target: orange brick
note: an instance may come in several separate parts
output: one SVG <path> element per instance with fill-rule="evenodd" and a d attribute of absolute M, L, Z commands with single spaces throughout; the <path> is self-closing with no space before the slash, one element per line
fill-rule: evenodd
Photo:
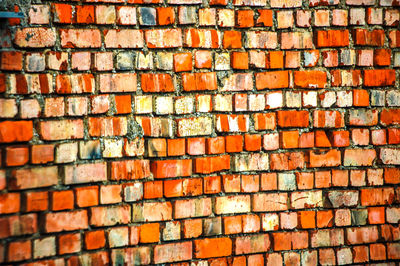
<path fill-rule="evenodd" d="M 178 54 L 174 54 L 174 68 L 175 72 L 179 72 L 190 71 L 192 70 L 192 54 L 190 53 L 176 53 Z"/>
<path fill-rule="evenodd" d="M 143 243 L 151 243 L 158 242 L 159 240 L 160 231 L 160 227 L 159 223 L 147 223 L 149 224 L 144 224 L 140 226 L 140 242 Z"/>
<path fill-rule="evenodd" d="M 233 69 L 248 69 L 248 67 L 249 57 L 247 52 L 233 52 L 231 55 L 231 64 Z"/>
<path fill-rule="evenodd" d="M 72 190 L 66 190 L 64 191 L 56 191 L 52 192 L 52 210 L 62 210 L 73 209 L 74 205 L 74 195 Z"/>

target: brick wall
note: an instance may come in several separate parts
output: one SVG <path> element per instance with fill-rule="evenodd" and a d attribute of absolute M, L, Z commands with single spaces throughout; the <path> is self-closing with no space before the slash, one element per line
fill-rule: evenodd
<path fill-rule="evenodd" d="M 399 2 L 394 0 L 125 0 L 44 0 L 24 10 L 26 18 L 1 21 L 0 102 L 0 263 L 39 265 L 163 264 L 192 265 L 293 265 L 340 264 L 384 262 L 394 265 L 400 261 L 400 81 L 400 57 Z"/>

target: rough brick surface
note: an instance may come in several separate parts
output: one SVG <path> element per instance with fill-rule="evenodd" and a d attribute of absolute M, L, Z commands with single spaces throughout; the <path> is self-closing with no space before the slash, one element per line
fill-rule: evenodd
<path fill-rule="evenodd" d="M 14 7 L 11 11 L 22 11 L 26 17 L 0 20 L 0 265 L 20 265 L 341 265 L 356 264 L 396 265 L 400 263 L 400 29 L 400 5 L 398 0 L 109 0 L 47 0 Z"/>

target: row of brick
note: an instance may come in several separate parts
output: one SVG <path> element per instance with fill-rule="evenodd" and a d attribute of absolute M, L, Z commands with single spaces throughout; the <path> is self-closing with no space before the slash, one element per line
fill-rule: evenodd
<path fill-rule="evenodd" d="M 208 176 L 201 178 L 185 178 L 161 181 L 162 180 L 98 186 L 79 187 L 73 190 L 28 192 L 23 194 L 11 192 L 2 194 L 0 198 L 0 214 L 16 213 L 21 211 L 26 212 L 45 211 L 50 209 L 54 211 L 73 209 L 75 206 L 80 208 L 108 204 L 140 201 L 144 199 L 172 198 L 188 196 L 195 197 L 195 196 L 217 194 L 222 192 L 227 193 L 252 193 L 264 191 L 291 191 L 317 188 L 346 187 L 350 186 L 354 188 L 368 186 L 394 185 L 400 183 L 399 172 L 396 168 L 386 168 L 384 169 L 352 170 L 341 170 L 288 173 L 264 173 L 260 175 L 253 174 L 249 175 L 230 174 L 219 176 Z M 364 206 L 380 205 L 392 202 L 396 192 L 393 188 L 362 189 L 360 198 L 357 190 L 341 191 L 328 191 L 327 196 L 329 203 L 322 204 L 322 195 L 311 192 L 302 192 L 298 194 L 307 197 L 314 195 L 314 199 L 306 200 L 308 204 L 320 206 L 330 205 L 336 208 L 344 206 L 357 206 L 359 201 Z M 221 202 L 216 208 L 216 214 L 235 213 L 242 207 L 245 212 L 250 210 L 250 196 L 229 197 L 217 198 L 216 202 Z M 270 194 L 263 197 L 257 196 L 253 199 L 254 211 L 269 211 L 274 208 L 267 206 L 261 207 L 255 200 L 264 199 L 263 205 L 275 194 Z M 295 201 L 300 198 L 296 196 L 292 203 L 292 207 L 299 208 Z M 289 208 L 285 205 L 276 210 L 285 210 Z M 175 218 L 182 217 L 176 213 Z M 397 189 L 397 199 L 400 191 Z M 232 210 L 232 205 L 238 209 Z M 29 188 L 36 188 L 30 184 Z M 71 181 L 66 180 L 69 185 Z M 11 183 L 10 188 L 15 184 Z M 207 209 L 211 209 L 211 204 Z"/>
<path fill-rule="evenodd" d="M 220 238 L 209 238 L 154 246 L 154 261 L 151 257 L 153 247 L 147 246 L 111 250 L 111 261 L 116 264 L 121 262 L 130 263 L 137 262 L 142 265 L 146 264 L 185 261 L 196 258 L 201 259 L 267 252 L 271 250 L 276 251 L 282 251 L 294 249 L 306 249 L 310 247 L 319 247 L 319 262 L 329 264 L 336 264 L 335 249 L 324 247 L 331 246 L 340 246 L 346 243 L 364 245 L 352 247 L 343 247 L 336 250 L 339 264 L 352 264 L 354 255 L 354 262 L 381 261 L 388 259 L 399 259 L 400 244 L 396 243 L 375 243 L 381 235 L 375 225 L 370 227 L 352 228 L 346 230 L 346 241 L 343 229 L 321 230 L 310 233 L 306 232 L 292 232 L 265 234 L 260 234 L 238 237 L 234 239 L 224 237 Z M 64 234 L 57 237 L 53 236 L 34 240 L 16 241 L 8 244 L 7 261 L 12 262 L 26 260 L 33 258 L 38 259 L 59 255 L 78 253 L 82 250 L 81 241 L 85 243 L 85 248 L 89 250 L 105 247 L 106 239 L 104 230 L 87 232 L 84 236 L 79 233 Z M 143 241 L 158 242 L 150 237 L 159 238 L 156 232 L 150 230 L 155 228 L 157 224 L 147 224 L 148 229 L 144 226 L 139 230 L 135 227 L 116 227 L 107 232 L 108 246 L 115 248 L 119 248 L 129 245 L 135 245 Z M 302 251 L 302 258 L 304 254 L 310 266 L 317 264 L 317 251 Z M 266 255 L 272 265 L 282 265 L 282 256 L 278 252 Z M 108 259 L 107 253 L 103 254 L 103 258 L 99 258 L 95 252 L 90 254 L 86 261 L 107 263 Z M 300 262 L 300 252 L 283 253 L 286 263 L 286 256 L 290 254 L 290 262 Z M 245 256 L 233 258 L 233 265 L 243 265 L 247 261 Z M 254 264 L 248 265 L 262 265 L 263 255 L 252 255 L 257 257 Z M 4 246 L 0 246 L 0 259 L 4 260 Z M 59 249 L 55 247 L 58 241 Z M 226 257 L 221 260 L 226 262 Z M 141 232 L 149 232 L 149 235 Z M 68 260 L 73 261 L 74 257 Z"/>
<path fill-rule="evenodd" d="M 297 130 L 289 131 L 282 131 L 278 133 L 234 135 L 209 138 L 200 137 L 187 139 L 181 138 L 174 139 L 156 138 L 147 140 L 145 144 L 143 139 L 113 139 L 95 140 L 54 144 L 28 145 L 9 146 L 4 149 L 4 166 L 22 166 L 27 164 L 70 163 L 79 160 L 93 160 L 93 159 L 143 156 L 148 157 L 159 157 L 192 155 L 211 155 L 227 153 L 235 153 L 245 151 L 250 152 L 263 151 L 274 151 L 280 149 L 293 149 L 342 147 L 375 145 L 376 146 L 400 144 L 400 130 L 396 128 L 370 130 L 366 129 L 355 128 L 350 131 L 340 130 L 326 132 L 321 130 L 301 133 Z M 390 164 L 396 161 L 392 157 L 396 154 L 396 150 L 382 148 L 380 158 L 386 164 Z M 285 169 L 289 167 L 277 166 L 275 155 L 271 153 L 271 169 Z M 339 157 L 336 161 L 340 162 L 340 152 L 336 152 Z M 304 158 L 303 151 L 297 155 Z M 302 167 L 305 163 L 301 163 L 297 166 Z M 314 162 L 310 165 L 319 165 Z"/>
<path fill-rule="evenodd" d="M 287 110 L 265 113 L 256 113 L 251 116 L 254 120 L 254 127 L 256 131 L 273 130 L 278 128 L 306 128 L 312 125 L 317 128 L 344 128 L 345 124 L 352 126 L 372 126 L 380 124 L 384 126 L 394 126 L 399 124 L 399 109 L 384 109 L 380 112 L 378 110 L 360 109 L 358 110 L 350 110 L 346 112 L 317 110 L 312 112 L 312 120 L 308 111 Z M 134 118 L 141 127 L 145 136 L 160 137 L 174 137 L 173 127 L 176 123 L 177 130 L 175 134 L 179 137 L 185 137 L 210 135 L 214 132 L 213 117 L 207 116 L 174 119 L 161 117 L 144 117 L 138 116 Z M 83 139 L 86 127 L 82 118 L 77 119 L 42 121 L 38 123 L 37 131 L 41 139 L 49 141 L 71 139 Z M 114 117 L 88 117 L 88 136 L 95 137 L 125 136 L 128 132 L 128 123 L 135 123 L 123 115 Z M 0 122 L 0 143 L 23 142 L 32 140 L 34 131 L 33 122 L 28 120 Z M 215 130 L 220 133 L 227 132 L 233 133 L 242 132 L 248 132 L 250 127 L 250 114 L 216 114 L 215 119 Z M 388 128 L 388 133 L 383 129 L 375 129 L 376 142 L 385 144 L 388 138 L 390 144 L 396 144 L 398 140 L 398 128 Z M 317 145 L 321 147 L 330 147 L 325 131 L 315 132 L 328 142 L 325 146 Z M 337 135 L 342 134 L 346 140 L 342 146 L 348 146 L 349 132 L 338 132 Z M 312 138 L 310 147 L 313 147 L 314 132 L 309 131 L 308 136 Z M 345 122 L 345 113 L 349 114 L 349 122 Z M 292 132 L 286 134 L 297 134 L 298 140 L 299 132 Z M 140 134 L 140 130 L 129 134 Z M 370 134 L 366 130 L 364 134 Z M 380 120 L 377 119 L 380 113 Z M 293 141 L 299 142 L 295 139 Z"/>
<path fill-rule="evenodd" d="M 273 26 L 273 20 L 276 16 L 277 25 L 277 29 L 288 28 L 295 26 L 300 27 L 308 27 L 313 26 L 317 27 L 334 26 L 363 25 L 375 25 L 396 26 L 399 22 L 399 12 L 395 9 L 388 9 L 368 7 L 369 8 L 352 8 L 348 10 L 345 9 L 321 10 L 274 11 L 270 9 L 247 10 L 243 10 L 208 8 L 198 8 L 198 6 L 160 7 L 155 8 L 151 7 L 118 6 L 86 5 L 52 4 L 51 7 L 48 5 L 33 5 L 29 12 L 29 23 L 41 25 L 49 24 L 51 20 L 51 13 L 53 13 L 53 22 L 67 24 L 98 24 L 105 25 L 109 24 L 151 26 L 162 25 L 172 25 L 176 23 L 180 25 L 197 24 L 200 26 L 212 26 L 245 28 L 257 26 L 269 27 Z M 330 22 L 330 15 L 332 18 L 332 25 Z M 293 22 L 296 17 L 296 24 Z"/>
<path fill-rule="evenodd" d="M 337 107 L 341 108 L 352 107 L 370 107 L 374 108 L 388 106 L 394 109 L 382 109 L 380 123 L 385 126 L 397 124 L 399 109 L 395 108 L 399 106 L 400 93 L 396 90 L 372 90 L 354 89 L 352 90 L 290 91 L 277 91 L 260 94 L 225 94 L 186 96 L 162 96 L 142 95 L 138 96 L 105 94 L 86 97 L 82 96 L 76 97 L 55 97 L 38 99 L 32 98 L 18 101 L 14 98 L 6 98 L 0 99 L 0 118 L 18 118 L 22 119 L 83 116 L 90 114 L 106 114 L 108 115 L 133 114 L 179 115 L 198 113 L 220 112 L 259 112 L 265 110 L 271 110 L 283 108 L 321 108 Z M 345 123 L 344 119 L 347 113 L 349 120 L 348 125 L 377 125 L 379 110 L 375 109 L 368 110 L 362 109 L 356 111 L 343 109 L 339 111 L 309 110 L 314 121 L 314 127 L 344 127 Z M 272 129 L 276 127 L 276 113 L 255 113 L 251 114 L 254 121 L 255 130 Z M 260 125 L 263 117 L 270 117 L 267 127 Z M 370 119 L 362 119 L 363 114 L 369 113 Z M 355 122 L 356 118 L 365 122 Z M 332 121 L 328 122 L 327 117 L 331 117 Z M 309 119 L 305 118 L 305 125 Z M 280 127 L 287 127 L 280 123 Z M 217 114 L 217 120 L 221 119 Z"/>
<path fill-rule="evenodd" d="M 265 49 L 274 49 L 278 47 L 278 34 L 280 42 L 280 48 L 284 50 L 293 49 L 310 49 L 314 48 L 313 36 L 312 32 L 303 32 L 299 31 L 278 33 L 273 31 L 247 31 L 243 33 L 239 31 L 226 31 L 222 32 L 212 29 L 199 29 L 195 28 L 183 29 L 151 29 L 147 30 L 129 29 L 106 29 L 102 31 L 99 29 L 60 29 L 56 32 L 53 28 L 37 27 L 17 28 L 14 38 L 15 45 L 21 48 L 39 48 L 52 47 L 56 46 L 56 40 L 60 37 L 60 44 L 62 48 L 100 48 L 102 45 L 102 35 L 104 35 L 104 48 L 142 48 L 146 45 L 149 48 L 175 48 L 179 47 L 200 48 L 219 48 L 230 49 L 243 48 L 254 49 L 258 48 Z M 350 43 L 350 39 L 351 35 L 349 30 L 334 30 L 319 30 L 315 31 L 315 47 L 321 48 L 328 47 L 348 47 Z M 359 29 L 354 31 L 355 44 L 363 45 L 382 46 L 385 39 L 385 35 L 383 30 L 373 30 Z M 400 46 L 399 30 L 390 30 L 388 33 L 390 47 L 395 48 Z"/>
<path fill-rule="evenodd" d="M 384 206 L 398 203 L 400 198 L 399 191 L 389 187 L 381 188 L 365 188 L 358 190 L 345 191 L 341 190 L 330 190 L 324 198 L 321 190 L 302 192 L 298 191 L 289 193 L 260 193 L 249 195 L 223 196 L 212 198 L 208 197 L 159 202 L 143 202 L 139 203 L 108 206 L 98 206 L 98 188 L 95 186 L 76 188 L 76 203 L 83 207 L 89 207 L 89 211 L 84 209 L 70 210 L 75 201 L 72 190 L 51 192 L 52 198 L 58 202 L 52 202 L 52 209 L 57 208 L 58 212 L 47 212 L 43 214 L 30 213 L 26 214 L 5 216 L 0 219 L 2 227 L 0 238 L 7 238 L 11 236 L 31 235 L 41 231 L 48 233 L 89 229 L 89 225 L 93 227 L 113 226 L 118 224 L 139 223 L 144 223 L 143 227 L 150 226 L 159 226 L 159 224 L 147 224 L 151 222 L 172 221 L 168 223 L 175 232 L 176 238 L 163 240 L 175 240 L 180 239 L 181 232 L 180 223 L 176 220 L 187 219 L 182 222 L 184 226 L 192 226 L 197 228 L 186 228 L 185 238 L 196 238 L 202 235 L 206 236 L 223 234 L 222 223 L 223 219 L 225 234 L 233 234 L 259 232 L 262 224 L 262 231 L 269 231 L 334 227 L 386 224 L 397 224 L 400 219 L 400 209 L 396 207 Z M 27 206 L 33 211 L 46 211 L 48 203 L 47 193 L 41 192 L 28 192 L 27 197 Z M 101 189 L 101 201 L 111 204 L 118 203 L 118 195 L 116 187 L 109 186 Z M 13 207 L 5 205 L 16 199 L 16 194 L 3 195 L 1 200 L 4 213 L 13 213 Z M 324 206 L 332 206 L 336 209 L 296 211 L 292 210 L 319 208 Z M 132 198 L 133 190 L 125 194 Z M 43 225 L 39 226 L 39 218 L 43 221 Z M 238 216 L 225 216 L 233 214 L 242 214 Z M 362 206 L 367 208 L 348 208 Z M 209 228 L 202 233 L 202 224 L 204 229 Z M 155 229 L 153 235 L 159 235 Z M 147 242 L 159 242 L 158 236 L 155 241 Z M 287 207 L 287 201 L 292 205 Z M 253 212 L 260 214 L 245 214 Z M 223 215 L 222 218 L 214 215 Z"/>
<path fill-rule="evenodd" d="M 6 71 L 19 71 L 23 69 L 30 73 L 52 70 L 66 71 L 70 68 L 75 71 L 85 71 L 90 70 L 97 72 L 117 70 L 126 71 L 135 69 L 140 70 L 158 69 L 163 70 L 173 70 L 177 72 L 193 71 L 193 60 L 195 69 L 204 69 L 227 70 L 232 68 L 237 70 L 258 69 L 291 69 L 300 68 L 304 57 L 304 67 L 324 66 L 328 68 L 342 66 L 358 66 L 362 67 L 377 66 L 389 66 L 393 63 L 393 67 L 400 67 L 400 53 L 394 53 L 392 58 L 392 52 L 388 49 L 371 49 L 351 50 L 332 50 L 319 52 L 319 50 L 293 51 L 273 51 L 265 52 L 252 50 L 248 52 L 215 53 L 205 50 L 181 53 L 172 53 L 164 52 L 143 54 L 143 52 L 121 52 L 117 53 L 109 52 L 75 52 L 71 53 L 70 65 L 68 52 L 28 53 L 24 54 L 17 51 L 2 52 L 0 69 Z"/>
<path fill-rule="evenodd" d="M 53 87 L 53 76 L 49 74 L 4 74 L 0 76 L 0 92 L 7 92 L 11 94 L 32 94 L 36 93 L 47 94 L 55 92 L 59 94 L 71 94 L 94 93 L 97 86 L 100 93 L 131 92 L 137 91 L 137 73 L 98 74 L 96 80 L 93 74 L 58 74 L 55 79 L 55 86 Z M 229 78 L 223 77 L 219 78 L 223 84 L 219 89 L 217 72 L 182 73 L 181 87 L 184 92 L 208 91 L 214 91 L 218 90 L 226 92 L 243 91 L 253 91 L 253 82 L 254 78 L 256 90 L 291 88 L 306 89 L 326 88 L 329 84 L 327 72 L 317 70 L 303 71 L 295 71 L 284 70 L 280 71 L 258 72 L 253 77 L 253 73 L 234 73 Z M 335 70 L 331 71 L 332 79 L 331 84 L 335 87 L 355 87 L 362 84 L 367 87 L 395 86 L 396 78 L 396 73 L 394 69 L 377 69 L 375 70 Z M 161 73 L 157 74 L 146 73 L 141 75 L 141 90 L 145 92 L 175 92 L 174 82 L 170 75 Z M 368 92 L 364 90 L 356 90 L 368 98 Z"/>

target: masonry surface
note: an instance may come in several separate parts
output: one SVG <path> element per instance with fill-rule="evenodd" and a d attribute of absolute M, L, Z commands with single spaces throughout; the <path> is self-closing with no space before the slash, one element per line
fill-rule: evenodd
<path fill-rule="evenodd" d="M 134 265 L 157 264 L 193 265 L 332 265 L 379 263 L 396 266 L 400 261 L 400 32 L 399 28 L 400 2 L 395 0 L 139 0 L 45 0 L 14 7 L 13 11 L 24 11 L 24 19 L 1 19 L 0 32 L 0 264 L 49 265 Z"/>

